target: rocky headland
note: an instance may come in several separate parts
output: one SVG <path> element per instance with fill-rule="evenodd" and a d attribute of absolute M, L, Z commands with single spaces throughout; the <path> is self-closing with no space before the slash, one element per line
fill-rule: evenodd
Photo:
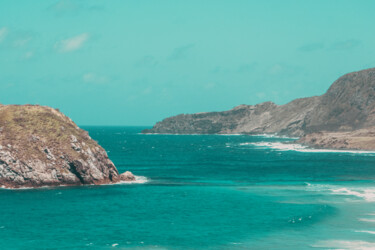
<path fill-rule="evenodd" d="M 0 187 L 11 188 L 36 187 L 49 186 L 99 184 L 106 184 L 117 183 L 121 181 L 134 181 L 135 177 L 130 171 L 120 174 L 106 152 L 97 142 L 90 138 L 87 132 L 81 129 L 69 118 L 57 110 L 49 107 L 34 105 L 0 105 Z"/>
<path fill-rule="evenodd" d="M 375 150 L 375 138 L 372 132 L 375 125 L 375 68 L 345 74 L 334 82 L 324 95 L 298 99 L 283 105 L 277 105 L 272 102 L 267 102 L 255 105 L 240 105 L 228 111 L 191 114 L 183 114 L 167 118 L 155 124 L 153 128 L 144 130 L 143 133 L 177 134 L 274 134 L 301 137 L 299 142 L 314 146 L 325 148 L 365 149 Z"/>

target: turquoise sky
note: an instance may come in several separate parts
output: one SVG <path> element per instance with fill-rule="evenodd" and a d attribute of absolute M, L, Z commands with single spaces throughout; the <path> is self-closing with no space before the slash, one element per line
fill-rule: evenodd
<path fill-rule="evenodd" d="M 158 1 L 127 0 L 95 1 L 0 0 L 0 102 L 4 104 L 41 104 L 58 108 L 80 125 L 150 125 L 168 116 L 185 113 L 228 110 L 240 104 L 254 104 L 270 100 L 282 105 L 295 98 L 321 94 L 342 74 L 375 66 L 375 1 L 316 0 L 306 1 L 271 0 L 263 1 L 220 0 Z"/>

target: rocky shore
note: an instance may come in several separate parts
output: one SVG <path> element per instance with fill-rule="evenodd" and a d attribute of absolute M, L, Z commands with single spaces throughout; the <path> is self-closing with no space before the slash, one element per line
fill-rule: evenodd
<path fill-rule="evenodd" d="M 135 181 L 135 176 L 129 172 L 120 174 L 106 152 L 97 142 L 90 138 L 87 132 L 81 129 L 69 118 L 57 110 L 49 107 L 34 105 L 0 105 L 0 186 L 7 188 L 35 187 L 68 185 L 103 184 L 117 183 L 121 181 Z"/>
<path fill-rule="evenodd" d="M 338 148 L 375 149 L 375 145 L 373 139 L 364 139 L 373 137 L 370 128 L 375 126 L 375 68 L 350 73 L 341 77 L 333 83 L 326 93 L 321 96 L 297 99 L 283 105 L 277 105 L 271 102 L 267 102 L 255 105 L 240 105 L 228 111 L 218 112 L 210 112 L 191 114 L 183 114 L 167 118 L 155 124 L 153 128 L 144 130 L 143 133 L 177 134 L 274 134 L 301 137 L 300 142 L 326 148 Z M 340 138 L 340 141 L 344 140 L 348 144 L 336 142 L 334 138 Z M 362 139 L 356 136 L 362 134 Z"/>
<path fill-rule="evenodd" d="M 371 127 L 373 128 L 361 129 L 355 131 L 345 132 L 320 132 L 308 134 L 298 140 L 297 142 L 317 148 L 345 149 L 364 150 L 375 151 L 375 127 Z"/>

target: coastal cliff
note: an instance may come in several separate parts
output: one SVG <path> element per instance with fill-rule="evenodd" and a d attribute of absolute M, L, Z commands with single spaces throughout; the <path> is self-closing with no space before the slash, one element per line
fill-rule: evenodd
<path fill-rule="evenodd" d="M 319 97 L 312 97 L 308 98 L 297 99 L 285 105 L 277 105 L 272 102 L 267 102 L 255 105 L 240 105 L 228 111 L 218 112 L 212 112 L 192 114 L 184 114 L 168 118 L 158 123 L 151 129 L 143 130 L 143 133 L 178 134 L 259 134 L 268 133 L 270 134 L 277 133 L 281 135 L 300 136 L 304 134 L 303 127 L 305 118 L 319 103 Z"/>
<path fill-rule="evenodd" d="M 120 175 L 104 149 L 91 139 L 87 132 L 81 129 L 69 118 L 57 110 L 49 107 L 34 105 L 0 105 L 0 186 L 8 188 L 34 187 L 68 185 L 103 184 L 116 183 L 122 181 L 132 181 L 136 178 L 129 172 Z"/>
<path fill-rule="evenodd" d="M 255 105 L 240 105 L 228 111 L 191 114 L 183 114 L 168 118 L 154 125 L 153 129 L 146 129 L 142 133 L 180 134 L 273 134 L 302 137 L 300 141 L 315 146 L 314 141 L 318 141 L 319 135 L 332 136 L 332 132 L 344 132 L 362 133 L 367 133 L 363 129 L 375 126 L 375 68 L 350 73 L 341 77 L 333 83 L 326 93 L 320 96 L 298 99 L 283 105 L 277 105 L 271 102 L 267 102 Z M 358 148 L 375 149 L 375 144 L 363 146 L 359 143 L 351 145 Z M 320 147 L 334 147 L 330 144 L 319 143 Z M 309 134 L 314 134 L 315 140 L 307 139 L 313 137 Z M 348 133 L 342 135 L 350 136 Z"/>

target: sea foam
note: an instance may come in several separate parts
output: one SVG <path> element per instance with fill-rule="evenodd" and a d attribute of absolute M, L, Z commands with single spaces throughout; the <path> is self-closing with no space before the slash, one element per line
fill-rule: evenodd
<path fill-rule="evenodd" d="M 375 202 L 375 188 L 365 187 L 344 187 L 332 185 L 314 184 L 307 183 L 307 190 L 309 191 L 328 192 L 335 195 L 339 195 L 352 196 L 359 198 L 368 202 Z"/>
<path fill-rule="evenodd" d="M 238 145 L 243 146 L 248 146 L 248 145 L 257 147 L 262 148 L 269 148 L 280 151 L 293 151 L 311 153 L 342 153 L 363 154 L 375 154 L 375 151 L 353 150 L 349 150 L 327 149 L 315 149 L 299 144 L 292 143 L 270 142 L 255 142 L 253 143 L 241 143 Z"/>
<path fill-rule="evenodd" d="M 356 230 L 355 232 L 361 233 L 374 234 L 375 234 L 375 231 L 361 230 Z"/>
<path fill-rule="evenodd" d="M 371 242 L 364 241 L 358 240 L 349 241 L 343 240 L 329 240 L 325 241 L 321 241 L 311 246 L 314 247 L 318 248 L 339 249 L 355 249 L 360 250 L 358 249 L 365 250 L 371 250 L 375 249 L 375 243 Z"/>
<path fill-rule="evenodd" d="M 56 186 L 47 186 L 33 187 L 29 187 L 11 188 L 3 186 L 0 186 L 0 189 L 15 190 L 19 190 L 38 189 L 54 189 L 64 187 L 74 187 L 74 186 L 70 185 L 60 185 Z M 135 180 L 133 181 L 121 181 L 116 183 L 102 184 L 98 186 L 110 185 L 129 184 L 143 184 L 149 181 L 149 180 L 147 177 L 143 176 L 135 176 Z M 76 186 L 77 187 L 91 186 L 95 186 L 97 184 L 88 184 L 86 185 L 80 186 Z"/>

